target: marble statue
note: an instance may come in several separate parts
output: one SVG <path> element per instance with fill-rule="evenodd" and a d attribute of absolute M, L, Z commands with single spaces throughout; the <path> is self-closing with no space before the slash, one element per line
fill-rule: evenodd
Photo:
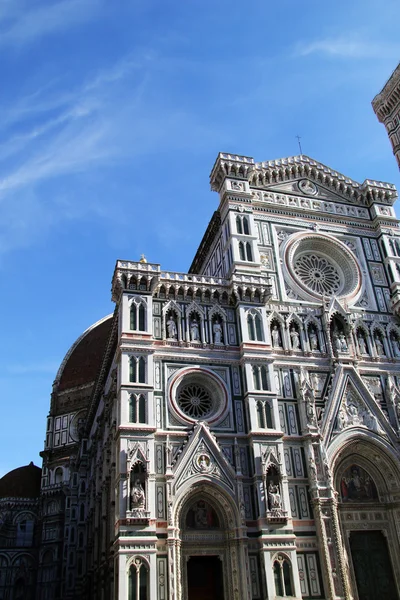
<path fill-rule="evenodd" d="M 177 337 L 177 329 L 175 321 L 173 318 L 172 314 L 171 314 L 167 322 L 167 328 L 168 338 L 171 339 L 176 339 Z"/>
<path fill-rule="evenodd" d="M 145 494 L 142 486 L 139 479 L 136 479 L 131 489 L 131 505 L 133 509 L 144 508 L 145 504 Z"/>
<path fill-rule="evenodd" d="M 194 317 L 191 321 L 190 326 L 190 331 L 191 341 L 200 341 L 199 328 L 198 322 Z"/>
<path fill-rule="evenodd" d="M 279 347 L 283 347 L 281 346 L 280 333 L 277 325 L 274 325 L 274 326 L 271 333 L 272 341 L 272 345 L 274 348 Z"/>
<path fill-rule="evenodd" d="M 268 496 L 270 507 L 270 509 L 281 509 L 282 507 L 282 501 L 278 485 L 271 482 L 268 488 Z"/>
<path fill-rule="evenodd" d="M 221 324 L 217 321 L 216 321 L 213 326 L 213 330 L 214 342 L 215 345 L 218 345 L 222 344 L 222 329 Z"/>
<path fill-rule="evenodd" d="M 293 327 L 292 326 L 290 333 L 290 335 L 292 347 L 293 350 L 297 350 L 300 349 L 300 338 L 299 334 L 295 328 Z"/>
<path fill-rule="evenodd" d="M 317 350 L 318 350 L 318 337 L 316 332 L 315 329 L 310 329 L 309 331 L 309 335 L 310 347 L 312 351 Z"/>
<path fill-rule="evenodd" d="M 367 348 L 365 340 L 363 335 L 361 334 L 363 333 L 359 333 L 357 338 L 359 349 L 361 354 L 367 354 Z"/>

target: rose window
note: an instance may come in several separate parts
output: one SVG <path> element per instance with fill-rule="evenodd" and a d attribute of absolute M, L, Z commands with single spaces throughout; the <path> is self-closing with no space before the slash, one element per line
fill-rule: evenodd
<path fill-rule="evenodd" d="M 357 258 L 345 244 L 336 238 L 321 233 L 303 232 L 291 235 L 283 243 L 281 249 L 283 256 L 283 269 L 285 278 L 289 288 L 299 297 L 312 301 L 326 297 L 346 298 L 349 302 L 356 302 L 361 290 L 362 277 Z"/>
<path fill-rule="evenodd" d="M 211 413 L 213 406 L 212 399 L 208 391 L 204 387 L 197 384 L 188 384 L 180 389 L 177 399 L 177 403 L 182 412 L 194 419 L 204 418 Z"/>
<path fill-rule="evenodd" d="M 309 254 L 298 257 L 294 265 L 293 270 L 300 280 L 311 290 L 319 294 L 330 295 L 336 294 L 341 289 L 341 277 L 336 267 L 325 257 L 314 254 Z"/>
<path fill-rule="evenodd" d="M 220 377 L 210 370 L 197 366 L 183 368 L 174 373 L 170 380 L 169 389 L 170 408 L 173 415 L 182 423 L 205 421 L 210 424 L 217 422 L 225 418 L 228 410 L 228 392 L 224 382 Z"/>

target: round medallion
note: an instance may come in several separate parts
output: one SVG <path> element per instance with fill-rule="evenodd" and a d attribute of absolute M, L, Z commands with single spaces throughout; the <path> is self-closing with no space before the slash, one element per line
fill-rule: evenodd
<path fill-rule="evenodd" d="M 298 187 L 303 194 L 308 195 L 316 195 L 318 191 L 317 187 L 314 183 L 309 180 L 305 179 L 298 181 Z"/>

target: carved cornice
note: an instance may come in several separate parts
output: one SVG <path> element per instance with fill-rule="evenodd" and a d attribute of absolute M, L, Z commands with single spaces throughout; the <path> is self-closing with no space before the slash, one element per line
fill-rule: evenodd
<path fill-rule="evenodd" d="M 372 180 L 366 180 L 361 184 L 322 164 L 305 155 L 296 156 L 253 164 L 254 168 L 249 177 L 249 182 L 252 187 L 263 188 L 279 183 L 296 180 L 302 178 L 306 178 L 320 184 L 353 203 L 368 206 L 375 202 L 381 202 L 389 204 L 393 204 L 397 197 L 396 189 L 393 184 Z"/>
<path fill-rule="evenodd" d="M 385 119 L 393 110 L 400 101 L 400 62 L 388 80 L 385 84 L 380 93 L 376 95 L 372 102 L 373 109 L 380 122 L 383 122 Z"/>

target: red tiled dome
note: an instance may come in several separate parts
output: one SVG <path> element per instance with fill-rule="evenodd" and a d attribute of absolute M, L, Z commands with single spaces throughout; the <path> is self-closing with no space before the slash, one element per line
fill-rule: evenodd
<path fill-rule="evenodd" d="M 41 469 L 31 462 L 28 466 L 20 467 L 9 472 L 0 479 L 0 498 L 34 498 L 38 497 L 40 493 L 41 473 Z"/>
<path fill-rule="evenodd" d="M 109 315 L 86 330 L 71 347 L 64 360 L 57 375 L 58 385 L 57 391 L 59 392 L 93 382 L 96 378 L 99 370 L 112 324 L 112 315 Z"/>

